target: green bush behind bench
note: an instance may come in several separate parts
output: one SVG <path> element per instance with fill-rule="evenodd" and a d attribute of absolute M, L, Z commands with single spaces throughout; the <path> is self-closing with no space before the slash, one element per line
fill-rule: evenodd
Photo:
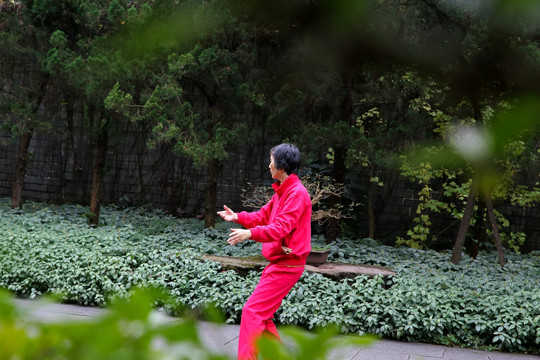
<path fill-rule="evenodd" d="M 55 206 L 30 202 L 20 211 L 10 210 L 7 199 L 0 200 L 0 286 L 20 295 L 31 298 L 45 294 L 56 294 L 60 301 L 92 306 L 106 306 L 114 299 L 128 297 L 132 289 L 139 286 L 151 286 L 165 289 L 171 295 L 158 304 L 176 315 L 188 309 L 202 310 L 210 306 L 217 306 L 229 322 L 238 322 L 242 306 L 261 275 L 255 271 L 244 278 L 231 271 L 221 271 L 219 264 L 202 260 L 201 254 L 241 256 L 257 255 L 260 251 L 259 243 L 245 242 L 233 247 L 225 244 L 230 224 L 221 223 L 214 229 L 203 229 L 201 221 L 193 219 L 177 219 L 161 212 L 135 208 L 122 209 L 112 206 L 104 207 L 102 214 L 103 225 L 97 228 L 86 226 L 85 207 L 74 205 Z M 450 253 L 383 246 L 371 239 L 342 239 L 331 245 L 330 261 L 391 266 L 399 274 L 390 280 L 395 284 L 389 289 L 385 289 L 380 278 L 359 277 L 354 280 L 337 282 L 316 274 L 304 274 L 276 314 L 279 323 L 297 325 L 311 329 L 337 323 L 343 333 L 372 333 L 388 338 L 540 354 L 540 251 L 524 255 L 507 252 L 508 264 L 501 269 L 495 252 L 482 252 L 476 261 L 465 256 L 457 267 L 450 262 Z M 315 238 L 313 243 L 322 245 L 321 239 Z"/>

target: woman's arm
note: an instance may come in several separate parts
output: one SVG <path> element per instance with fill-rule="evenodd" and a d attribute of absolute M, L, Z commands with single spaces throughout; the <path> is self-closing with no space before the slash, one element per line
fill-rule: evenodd
<path fill-rule="evenodd" d="M 268 224 L 271 212 L 274 205 L 275 200 L 274 196 L 270 201 L 259 210 L 255 212 L 247 212 L 243 211 L 237 214 L 237 219 L 235 222 L 241 225 L 246 228 L 252 228 L 259 225 L 264 225 Z"/>
<path fill-rule="evenodd" d="M 308 194 L 298 193 L 290 196 L 284 201 L 282 209 L 276 216 L 272 223 L 270 224 L 261 225 L 250 228 L 251 232 L 251 239 L 260 242 L 271 242 L 283 238 L 298 227 L 300 217 L 307 210 L 311 203 L 311 201 Z"/>

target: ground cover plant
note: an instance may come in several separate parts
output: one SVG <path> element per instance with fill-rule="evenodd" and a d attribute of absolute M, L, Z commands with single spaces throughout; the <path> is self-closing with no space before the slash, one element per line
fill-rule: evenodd
<path fill-rule="evenodd" d="M 219 264 L 203 260 L 202 254 L 247 256 L 259 254 L 260 246 L 252 241 L 232 247 L 225 242 L 230 224 L 222 223 L 211 229 L 204 229 L 202 221 L 191 219 L 178 219 L 159 212 L 136 208 L 104 207 L 102 214 L 102 226 L 96 227 L 87 226 L 85 215 L 87 208 L 76 205 L 57 206 L 28 202 L 22 210 L 11 210 L 5 198 L 0 204 L 0 286 L 22 296 L 32 298 L 45 294 L 55 294 L 60 301 L 92 306 L 106 306 L 114 299 L 129 297 L 131 290 L 139 286 L 151 286 L 163 289 L 170 295 L 158 301 L 157 305 L 176 315 L 187 310 L 201 311 L 214 306 L 222 312 L 227 322 L 238 322 L 242 307 L 261 274 L 255 271 L 245 277 L 221 269 Z M 450 253 L 384 246 L 371 239 L 340 239 L 331 246 L 329 261 L 383 265 L 392 267 L 398 275 L 388 280 L 392 286 L 388 288 L 380 278 L 372 279 L 360 276 L 353 280 L 335 281 L 316 274 L 304 274 L 276 314 L 277 322 L 312 329 L 334 324 L 344 333 L 373 333 L 387 338 L 539 354 L 540 342 L 540 251 L 524 255 L 507 252 L 508 264 L 503 268 L 498 264 L 496 252 L 484 251 L 475 260 L 464 255 L 458 266 L 450 262 Z M 314 238 L 314 244 L 322 244 L 324 239 Z"/>

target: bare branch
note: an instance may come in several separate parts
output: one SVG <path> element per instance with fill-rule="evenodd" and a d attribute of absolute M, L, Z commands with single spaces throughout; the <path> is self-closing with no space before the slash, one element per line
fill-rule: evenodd
<path fill-rule="evenodd" d="M 306 188 L 310 195 L 313 208 L 312 215 L 312 220 L 322 224 L 331 218 L 337 219 L 352 218 L 343 208 L 339 207 L 338 208 L 326 209 L 323 202 L 332 195 L 341 196 L 344 192 L 344 185 L 335 183 L 331 177 L 318 174 L 314 176 L 305 176 L 301 178 L 303 184 Z M 241 195 L 243 207 L 255 210 L 260 208 L 270 201 L 273 194 L 272 189 L 268 186 L 254 186 L 250 183 L 243 189 Z"/>

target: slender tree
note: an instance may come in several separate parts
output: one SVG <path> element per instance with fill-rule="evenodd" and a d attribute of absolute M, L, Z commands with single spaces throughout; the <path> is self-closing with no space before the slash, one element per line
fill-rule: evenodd
<path fill-rule="evenodd" d="M 37 15 L 43 23 L 55 29 L 52 33 L 50 40 L 51 48 L 44 63 L 45 67 L 55 78 L 55 87 L 58 92 L 57 100 L 70 111 L 66 112 L 73 115 L 75 106 L 83 116 L 83 123 L 88 137 L 92 143 L 94 151 L 91 175 L 91 187 L 89 223 L 98 225 L 103 181 L 107 166 L 107 150 L 114 145 L 119 136 L 114 136 L 114 129 L 120 128 L 122 124 L 127 124 L 132 97 L 126 91 L 132 91 L 142 79 L 137 81 L 132 70 L 137 67 L 138 63 L 123 56 L 122 52 L 114 48 L 114 37 L 129 18 L 139 18 L 143 12 L 149 11 L 143 4 L 138 11 L 133 3 L 132 11 L 128 11 L 118 0 L 112 0 L 99 3 L 83 2 L 78 3 L 70 2 L 44 8 L 42 3 L 35 3 L 34 11 L 42 11 Z M 59 18 L 63 19 L 74 26 L 66 26 Z M 69 14 L 62 18 L 60 14 Z"/>
<path fill-rule="evenodd" d="M 13 136 L 14 141 L 18 141 L 17 155 L 12 188 L 12 208 L 22 208 L 24 181 L 28 163 L 31 158 L 29 148 L 35 131 L 47 131 L 51 125 L 45 115 L 44 106 L 45 99 L 50 87 L 49 74 L 42 68 L 42 62 L 48 49 L 47 30 L 32 23 L 25 6 L 17 2 L 9 2 L 0 7 L 0 60 L 2 67 L 0 78 L 1 87 L 0 94 L 0 117 L 3 129 L 8 130 Z"/>

